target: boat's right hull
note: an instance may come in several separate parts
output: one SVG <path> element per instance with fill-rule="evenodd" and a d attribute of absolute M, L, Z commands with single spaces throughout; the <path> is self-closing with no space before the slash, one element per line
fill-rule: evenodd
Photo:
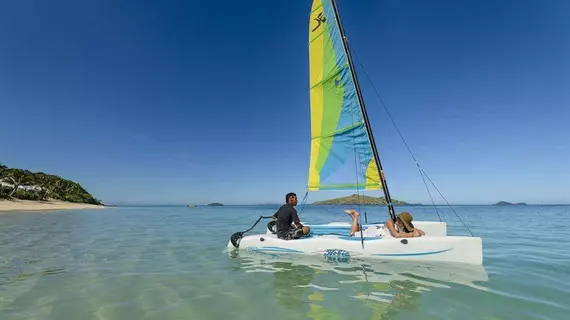
<path fill-rule="evenodd" d="M 238 245 L 240 250 L 278 254 L 293 254 L 316 255 L 341 258 L 361 258 L 385 260 L 416 261 L 429 261 L 476 264 L 482 265 L 482 243 L 481 238 L 456 236 L 426 236 L 418 238 L 365 238 L 362 243 L 360 237 L 355 237 L 331 235 L 315 236 L 303 239 L 291 240 L 278 239 L 274 234 L 257 234 L 243 237 Z"/>

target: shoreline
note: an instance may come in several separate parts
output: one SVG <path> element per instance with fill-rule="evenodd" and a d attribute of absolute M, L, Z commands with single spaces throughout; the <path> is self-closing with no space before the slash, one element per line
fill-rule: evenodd
<path fill-rule="evenodd" d="M 91 209 L 102 209 L 106 207 L 104 206 L 94 205 L 90 204 L 80 203 L 76 203 L 61 201 L 52 200 L 48 201 L 17 200 L 6 200 L 2 199 L 0 202 L 0 214 L 5 212 L 22 211 L 35 211 L 58 210 L 68 210 Z"/>

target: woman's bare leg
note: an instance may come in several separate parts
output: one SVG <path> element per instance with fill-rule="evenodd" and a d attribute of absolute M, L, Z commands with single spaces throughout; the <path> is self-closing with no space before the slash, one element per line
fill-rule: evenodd
<path fill-rule="evenodd" d="M 350 215 L 352 219 L 352 224 L 351 229 L 349 235 L 351 235 L 358 231 L 360 231 L 360 226 L 358 222 L 358 218 L 359 214 L 357 211 L 353 210 L 345 210 L 344 212 Z"/>

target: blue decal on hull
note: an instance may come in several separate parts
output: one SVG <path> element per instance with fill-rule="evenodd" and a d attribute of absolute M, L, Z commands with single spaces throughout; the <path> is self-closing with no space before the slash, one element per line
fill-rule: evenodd
<path fill-rule="evenodd" d="M 354 236 L 339 236 L 338 238 L 343 240 L 352 241 L 361 241 L 361 238 L 359 234 L 358 233 Z M 385 239 L 382 237 L 363 237 L 362 239 L 365 241 L 369 241 L 380 240 Z"/>
<path fill-rule="evenodd" d="M 378 256 L 417 256 L 430 255 L 437 254 L 449 251 L 452 249 L 450 247 L 449 249 L 445 249 L 443 250 L 426 252 L 410 253 L 387 253 L 373 254 L 371 255 Z"/>
<path fill-rule="evenodd" d="M 327 249 L 323 254 L 324 257 L 330 262 L 348 262 L 350 259 L 350 254 L 348 251 L 340 249 Z"/>
<path fill-rule="evenodd" d="M 333 235 L 342 236 L 348 238 L 351 227 L 350 225 L 343 226 L 335 225 L 330 226 L 324 225 L 313 225 L 315 226 L 310 226 L 311 230 L 311 234 L 316 236 L 329 235 Z M 364 225 L 363 228 L 365 229 L 369 227 L 377 227 L 374 225 Z M 361 238 L 358 236 L 359 240 Z"/>
<path fill-rule="evenodd" d="M 328 249 L 322 254 L 326 257 L 333 256 L 344 256 L 342 257 L 350 256 L 350 254 L 348 251 L 340 249 Z"/>
<path fill-rule="evenodd" d="M 250 251 L 259 252 L 268 252 L 289 253 L 305 253 L 302 251 L 298 250 L 289 248 L 279 247 L 268 246 L 264 247 L 257 247 L 251 246 L 246 248 L 246 250 Z"/>

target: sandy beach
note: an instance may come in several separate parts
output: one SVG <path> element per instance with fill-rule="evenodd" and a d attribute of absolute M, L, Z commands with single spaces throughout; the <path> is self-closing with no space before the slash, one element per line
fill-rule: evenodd
<path fill-rule="evenodd" d="M 49 210 L 67 210 L 71 209 L 75 210 L 80 209 L 93 209 L 106 208 L 103 206 L 93 205 L 89 204 L 75 203 L 60 201 L 50 200 L 52 201 L 40 201 L 18 200 L 0 200 L 0 213 L 7 211 L 26 211 Z"/>

